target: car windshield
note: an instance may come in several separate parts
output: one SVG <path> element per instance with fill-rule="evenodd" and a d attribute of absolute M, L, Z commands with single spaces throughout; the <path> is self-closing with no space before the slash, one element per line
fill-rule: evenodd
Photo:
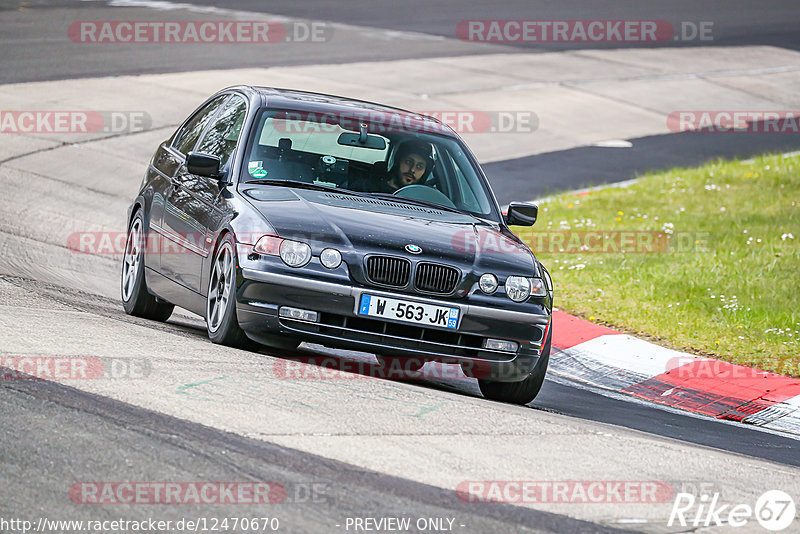
<path fill-rule="evenodd" d="M 398 113 L 399 120 L 380 113 L 380 118 L 350 116 L 334 113 L 321 114 L 301 111 L 266 109 L 261 111 L 243 170 L 242 182 L 256 182 L 264 184 L 289 186 L 299 182 L 376 196 L 392 195 L 399 200 L 435 206 L 465 212 L 478 217 L 496 220 L 497 215 L 487 186 L 469 157 L 465 146 L 458 140 L 431 131 L 442 127 L 434 122 L 408 121 L 408 115 Z"/>

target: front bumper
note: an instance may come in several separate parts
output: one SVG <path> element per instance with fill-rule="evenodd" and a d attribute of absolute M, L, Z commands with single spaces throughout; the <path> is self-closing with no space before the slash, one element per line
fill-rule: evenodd
<path fill-rule="evenodd" d="M 522 380 L 532 371 L 539 359 L 550 320 L 550 312 L 539 314 L 494 308 L 423 296 L 363 287 L 282 273 L 243 268 L 241 281 L 237 291 L 237 317 L 242 328 L 252 339 L 278 334 L 337 348 L 351 349 L 386 355 L 411 357 L 460 364 L 478 377 L 510 382 Z M 460 309 L 460 322 L 456 330 L 418 326 L 390 320 L 367 318 L 356 314 L 362 293 Z M 319 312 L 319 322 L 309 322 L 278 316 L 280 306 L 289 306 Z M 488 350 L 482 347 L 484 338 L 496 338 L 518 342 L 519 347 L 516 353 Z"/>

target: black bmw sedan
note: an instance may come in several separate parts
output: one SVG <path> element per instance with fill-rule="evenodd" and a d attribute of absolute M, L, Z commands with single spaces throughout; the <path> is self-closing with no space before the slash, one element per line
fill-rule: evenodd
<path fill-rule="evenodd" d="M 418 369 L 428 360 L 460 365 L 467 375 L 478 379 L 482 393 L 490 399 L 523 404 L 535 399 L 544 380 L 551 346 L 552 281 L 529 248 L 509 229 L 509 225 L 533 225 L 539 212 L 534 204 L 512 203 L 503 214 L 474 156 L 454 131 L 433 118 L 368 102 L 299 91 L 240 86 L 221 91 L 202 104 L 154 154 L 128 215 L 128 235 L 121 275 L 122 301 L 127 314 L 164 321 L 176 305 L 204 316 L 211 341 L 244 348 L 255 343 L 292 350 L 303 341 L 375 353 L 381 365 Z"/>

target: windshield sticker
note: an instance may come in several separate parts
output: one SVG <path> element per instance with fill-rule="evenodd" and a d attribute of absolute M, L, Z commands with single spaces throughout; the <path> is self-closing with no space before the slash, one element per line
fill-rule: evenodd
<path fill-rule="evenodd" d="M 262 161 L 250 161 L 248 165 L 248 171 L 251 173 L 256 170 L 260 168 L 262 168 Z"/>
<path fill-rule="evenodd" d="M 264 169 L 260 167 L 250 171 L 251 176 L 252 176 L 256 178 L 262 178 L 267 176 L 267 171 Z"/>

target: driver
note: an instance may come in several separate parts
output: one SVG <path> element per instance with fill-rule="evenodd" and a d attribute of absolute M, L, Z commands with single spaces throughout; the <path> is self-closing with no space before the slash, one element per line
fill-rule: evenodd
<path fill-rule="evenodd" d="M 389 172 L 385 181 L 381 183 L 381 190 L 376 192 L 393 193 L 401 188 L 419 183 L 433 166 L 432 149 L 430 143 L 419 141 L 408 141 L 399 146 L 395 155 L 393 167 Z"/>

